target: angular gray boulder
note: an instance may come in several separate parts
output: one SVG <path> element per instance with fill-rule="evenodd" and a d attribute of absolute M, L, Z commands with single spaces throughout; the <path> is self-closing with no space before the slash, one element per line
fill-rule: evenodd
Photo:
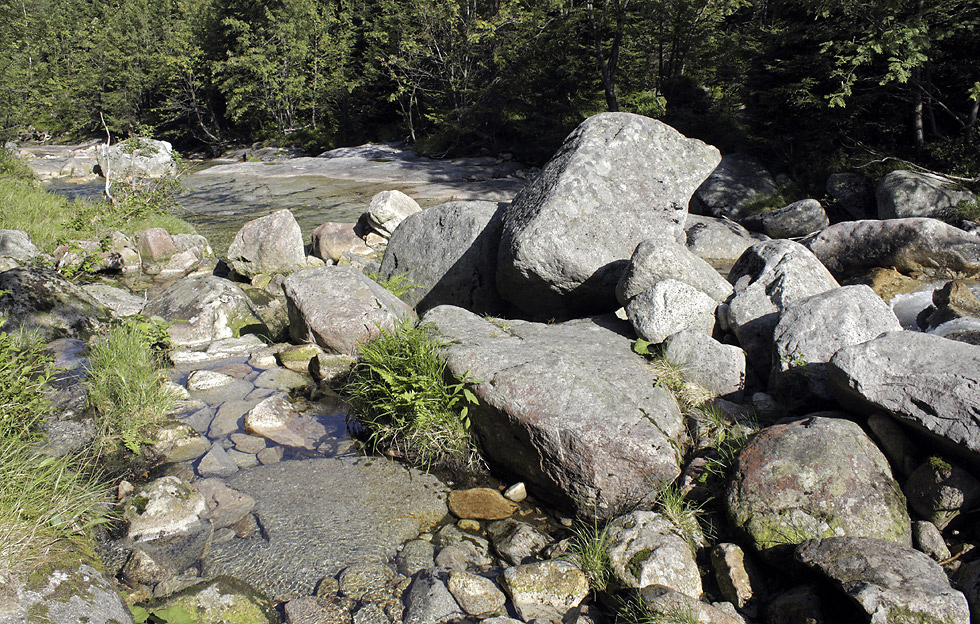
<path fill-rule="evenodd" d="M 653 584 L 663 585 L 693 598 L 699 598 L 703 592 L 701 578 L 692 548 L 685 540 L 675 525 L 666 517 L 658 513 L 647 511 L 636 511 L 615 519 L 607 525 L 610 570 L 613 584 L 618 588 L 641 588 Z"/>
<path fill-rule="evenodd" d="M 976 203 L 977 197 L 973 193 L 959 187 L 953 181 L 938 175 L 900 170 L 887 173 L 877 184 L 875 191 L 879 219 L 896 219 L 914 217 L 940 217 L 954 210 L 960 202 Z"/>
<path fill-rule="evenodd" d="M 504 304 L 496 288 L 497 255 L 500 239 L 502 207 L 492 202 L 449 202 L 408 216 L 394 231 L 387 246 L 380 270 L 383 280 L 401 275 L 417 286 L 401 297 L 421 313 L 438 305 L 454 305 L 481 314 L 500 313 Z"/>
<path fill-rule="evenodd" d="M 716 320 L 715 311 L 718 306 L 716 301 L 701 291 L 683 282 L 672 279 L 665 279 L 631 298 L 625 307 L 626 313 L 637 335 L 650 342 L 659 344 L 671 335 L 684 330 L 693 329 L 711 336 Z"/>
<path fill-rule="evenodd" d="M 775 240 L 756 244 L 747 249 L 732 268 L 728 278 L 734 287 L 734 294 L 727 309 L 727 321 L 746 353 L 750 364 L 763 372 L 770 368 L 773 333 L 783 309 L 797 302 L 840 285 L 814 255 L 800 244 L 786 240 Z"/>
<path fill-rule="evenodd" d="M 338 265 L 312 268 L 293 273 L 283 283 L 288 309 L 290 334 L 296 342 L 315 342 L 328 351 L 339 353 L 354 353 L 358 344 L 376 338 L 382 329 L 390 331 L 398 320 L 414 318 L 414 313 L 409 306 L 351 265 Z"/>
<path fill-rule="evenodd" d="M 779 191 L 776 181 L 762 163 L 755 157 L 739 153 L 733 153 L 723 157 L 718 165 L 695 191 L 692 203 L 692 212 L 731 219 L 737 221 L 748 215 L 748 211 L 753 201 L 774 195 Z"/>
<path fill-rule="evenodd" d="M 923 553 L 895 542 L 867 537 L 832 537 L 825 539 L 806 540 L 797 547 L 795 553 L 796 560 L 819 573 L 860 607 L 870 622 L 933 622 L 947 624 L 969 624 L 970 614 L 966 596 L 952 588 L 943 568 Z"/>
<path fill-rule="evenodd" d="M 840 348 L 873 339 L 888 331 L 901 331 L 901 325 L 894 312 L 867 285 L 852 285 L 829 290 L 798 302 L 785 309 L 774 331 L 774 353 L 769 388 L 771 392 L 790 402 L 808 401 L 811 396 L 826 400 L 834 398 L 827 377 L 827 363 Z"/>
<path fill-rule="evenodd" d="M 496 282 L 502 296 L 529 315 L 545 318 L 564 317 L 615 310 L 615 286 L 627 261 L 638 243 L 667 231 L 680 241 L 690 195 L 721 159 L 716 149 L 697 140 L 689 139 L 659 121 L 627 113 L 603 113 L 587 119 L 569 137 L 537 177 L 520 192 L 504 214 Z"/>
<path fill-rule="evenodd" d="M 714 268 L 727 272 L 747 248 L 757 243 L 769 240 L 764 234 L 754 233 L 735 222 L 728 219 L 693 214 L 689 214 L 685 227 L 687 248 Z"/>
<path fill-rule="evenodd" d="M 616 293 L 619 304 L 626 305 L 630 299 L 665 279 L 674 279 L 685 283 L 705 293 L 717 302 L 724 302 L 733 292 L 732 286 L 709 264 L 682 245 L 670 239 L 649 239 L 640 243 L 633 252 L 626 270 L 617 285 Z"/>
<path fill-rule="evenodd" d="M 705 333 L 691 329 L 678 332 L 668 337 L 664 344 L 664 355 L 668 361 L 680 367 L 685 380 L 693 382 L 707 389 L 714 395 L 730 401 L 741 402 L 744 393 L 746 378 L 746 360 L 744 351 L 737 346 L 720 343 Z"/>
<path fill-rule="evenodd" d="M 18 267 L 0 273 L 0 331 L 13 332 L 20 330 L 37 331 L 42 339 L 48 341 L 58 338 L 73 338 L 86 339 L 107 325 L 111 318 L 111 312 L 101 305 L 89 294 L 54 271 L 38 267 Z"/>
<path fill-rule="evenodd" d="M 420 212 L 421 208 L 416 201 L 401 191 L 395 190 L 378 192 L 371 200 L 366 216 L 367 223 L 376 233 L 385 238 L 389 238 L 402 221 L 411 215 Z"/>
<path fill-rule="evenodd" d="M 742 219 L 741 223 L 748 229 L 761 232 L 772 238 L 793 238 L 802 237 L 821 230 L 830 224 L 825 210 L 816 199 L 804 199 L 775 210 L 768 211 Z"/>
<path fill-rule="evenodd" d="M 20 263 L 24 263 L 29 262 L 41 252 L 31 241 L 27 232 L 20 230 L 0 229 L 0 258 L 11 258 Z"/>
<path fill-rule="evenodd" d="M 287 209 L 282 209 L 271 214 L 248 222 L 239 230 L 228 249 L 227 260 L 237 274 L 252 278 L 260 273 L 287 272 L 303 268 L 307 265 L 302 232 L 292 213 Z"/>
<path fill-rule="evenodd" d="M 828 368 L 830 382 L 837 397 L 845 405 L 868 412 L 884 410 L 901 422 L 929 435 L 949 448 L 976 461 L 980 461 L 980 383 L 980 347 L 928 334 L 908 331 L 887 332 L 874 340 L 842 348 L 830 361 Z"/>
<path fill-rule="evenodd" d="M 469 377 L 481 405 L 470 411 L 471 422 L 488 459 L 514 480 L 522 480 L 539 496 L 585 516 L 607 515 L 624 504 L 645 500 L 679 473 L 674 445 L 684 445 L 684 425 L 675 398 L 663 388 L 656 386 L 648 364 L 631 350 L 630 328 L 612 316 L 553 325 L 486 319 L 459 308 L 442 306 L 429 310 L 422 321 L 434 323 L 443 339 L 449 341 L 443 352 L 451 373 L 458 378 Z"/>
<path fill-rule="evenodd" d="M 908 219 L 866 220 L 837 223 L 802 241 L 836 277 L 845 276 L 876 267 L 892 267 L 902 273 L 942 278 L 975 276 L 980 273 L 980 237 L 938 220 L 929 218 L 906 218 Z"/>
<path fill-rule="evenodd" d="M 205 347 L 214 341 L 240 336 L 248 333 L 267 334 L 268 330 L 249 299 L 234 282 L 214 276 L 183 278 L 148 302 L 143 312 L 148 316 L 160 316 L 171 323 L 168 333 L 175 346 L 189 348 Z"/>
<path fill-rule="evenodd" d="M 902 490 L 893 478 L 887 459 L 858 425 L 833 413 L 819 413 L 802 419 L 767 427 L 751 439 L 741 451 L 726 500 L 730 519 L 735 527 L 743 531 L 758 551 L 769 559 L 779 559 L 789 547 L 807 539 L 833 536 L 878 537 L 907 546 L 911 546 L 911 524 Z"/>

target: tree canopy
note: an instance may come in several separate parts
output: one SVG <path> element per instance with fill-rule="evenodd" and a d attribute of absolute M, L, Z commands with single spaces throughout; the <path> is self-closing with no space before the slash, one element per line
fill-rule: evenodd
<path fill-rule="evenodd" d="M 219 150 L 236 143 L 262 141 L 297 145 L 313 151 L 367 141 L 407 139 L 429 154 L 507 152 L 534 163 L 545 159 L 581 119 L 606 109 L 651 115 L 725 150 L 754 151 L 788 170 L 841 168 L 884 155 L 912 159 L 928 167 L 976 177 L 980 151 L 977 116 L 980 99 L 980 2 L 969 0 L 515 0 L 0 0 L 0 102 L 4 137 L 61 140 L 99 134 L 103 117 L 114 134 L 149 132 L 188 148 Z"/>

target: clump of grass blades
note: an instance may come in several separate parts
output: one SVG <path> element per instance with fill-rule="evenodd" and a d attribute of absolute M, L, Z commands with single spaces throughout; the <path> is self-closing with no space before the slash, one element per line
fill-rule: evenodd
<path fill-rule="evenodd" d="M 739 454 L 751 435 L 759 428 L 753 419 L 737 423 L 715 405 L 707 403 L 687 411 L 690 433 L 696 447 L 702 449 L 705 462 L 702 482 L 710 478 L 721 480 L 726 479 L 736 461 Z"/>
<path fill-rule="evenodd" d="M 0 577 L 26 572 L 51 558 L 56 550 L 68 543 L 76 542 L 89 536 L 93 527 L 106 521 L 107 504 L 104 486 L 96 479 L 73 467 L 74 458 L 67 456 L 55 458 L 38 454 L 32 446 L 17 440 L 1 439 L 0 444 Z"/>
<path fill-rule="evenodd" d="M 40 436 L 40 423 L 49 412 L 50 406 L 43 393 L 43 387 L 51 378 L 51 360 L 36 336 L 25 334 L 13 335 L 0 332 L 0 583 L 7 576 L 25 572 L 44 561 L 65 542 L 87 535 L 90 528 L 104 520 L 104 488 L 94 479 L 75 469 L 76 458 L 69 456 L 55 458 L 41 455 L 36 451 L 36 442 Z"/>
<path fill-rule="evenodd" d="M 580 522 L 573 530 L 573 537 L 569 553 L 577 562 L 580 568 L 586 575 L 589 581 L 590 588 L 595 591 L 603 591 L 607 588 L 611 572 L 611 563 L 608 549 L 609 543 L 609 534 L 608 527 L 598 519 L 594 517 L 591 521 Z"/>
<path fill-rule="evenodd" d="M 128 324 L 114 327 L 92 347 L 90 358 L 91 373 L 86 383 L 90 404 L 97 412 L 102 450 L 115 451 L 124 448 L 134 453 L 138 453 L 152 431 L 165 422 L 174 402 L 174 396 L 164 384 L 164 377 L 158 357 L 152 346 L 154 338 L 137 324 Z"/>
<path fill-rule="evenodd" d="M 479 461 L 470 433 L 469 408 L 478 402 L 474 394 L 465 387 L 469 379 L 454 383 L 447 380 L 446 365 L 439 353 L 443 343 L 434 337 L 431 328 L 403 321 L 390 330 L 382 330 L 379 339 L 361 345 L 358 362 L 343 389 L 350 398 L 354 417 L 367 430 L 369 444 L 377 450 L 390 451 L 424 467 L 441 466 L 453 468 L 475 467 Z"/>
<path fill-rule="evenodd" d="M 668 486 L 659 492 L 656 502 L 656 510 L 667 518 L 678 530 L 681 536 L 695 553 L 701 548 L 705 547 L 714 534 L 713 530 L 706 520 L 707 516 L 703 507 L 686 499 L 677 486 Z"/>
<path fill-rule="evenodd" d="M 9 439 L 27 441 L 36 439 L 39 435 L 38 424 L 50 408 L 41 388 L 51 379 L 51 358 L 44 354 L 43 345 L 35 336 L 0 332 L 0 440 Z"/>
<path fill-rule="evenodd" d="M 713 395 L 710 391 L 698 384 L 685 379 L 683 367 L 669 360 L 666 356 L 662 347 L 654 345 L 646 340 L 638 339 L 634 344 L 633 351 L 648 358 L 654 374 L 657 379 L 657 384 L 671 391 L 680 404 L 683 410 L 687 410 L 694 406 L 702 404 L 711 399 Z"/>
<path fill-rule="evenodd" d="M 408 273 L 394 274 L 385 280 L 380 273 L 372 272 L 367 276 L 397 297 L 401 298 L 413 290 L 422 287 L 413 281 Z"/>
<path fill-rule="evenodd" d="M 638 596 L 633 595 L 619 603 L 617 611 L 617 621 L 626 624 L 699 624 L 699 618 L 691 609 L 677 606 L 661 611 L 656 611 L 652 608 Z"/>

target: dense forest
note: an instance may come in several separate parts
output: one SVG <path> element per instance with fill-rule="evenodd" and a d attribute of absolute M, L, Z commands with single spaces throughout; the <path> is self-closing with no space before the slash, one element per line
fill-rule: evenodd
<path fill-rule="evenodd" d="M 369 141 L 407 139 L 429 155 L 507 151 L 533 164 L 547 158 L 571 128 L 587 116 L 607 109 L 649 114 L 725 150 L 753 151 L 799 176 L 896 156 L 958 176 L 976 176 L 980 154 L 980 61 L 980 4 L 975 0 L 225 0 L 0 0 L 0 131 L 3 139 L 66 140 L 101 135 L 103 119 L 115 134 L 146 132 L 187 149 L 220 150 L 229 145 L 260 141 L 317 150 Z"/>

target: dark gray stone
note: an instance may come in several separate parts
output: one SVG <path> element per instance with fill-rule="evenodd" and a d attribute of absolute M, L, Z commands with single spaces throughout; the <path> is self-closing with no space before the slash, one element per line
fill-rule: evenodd
<path fill-rule="evenodd" d="M 819 202 L 814 199 L 804 199 L 780 208 L 744 218 L 740 222 L 748 229 L 761 232 L 772 238 L 791 238 L 802 237 L 821 230 L 829 225 L 829 220 L 825 211 Z"/>
<path fill-rule="evenodd" d="M 943 278 L 976 276 L 980 271 L 980 237 L 935 219 L 923 218 L 868 220 L 837 223 L 802 241 L 836 277 L 850 275 L 876 267 L 892 267 L 902 273 Z"/>
<path fill-rule="evenodd" d="M 553 325 L 486 319 L 456 307 L 442 306 L 429 311 L 422 320 L 436 324 L 440 335 L 450 342 L 444 350 L 450 372 L 459 378 L 469 375 L 481 404 L 469 416 L 488 459 L 513 480 L 523 480 L 538 494 L 566 508 L 571 506 L 584 515 L 605 514 L 621 505 L 642 499 L 675 478 L 679 472 L 673 447 L 683 439 L 683 423 L 677 403 L 667 390 L 655 386 L 649 365 L 632 351 L 629 326 L 610 316 Z"/>
<path fill-rule="evenodd" d="M 717 167 L 697 189 L 694 194 L 695 201 L 692 202 L 692 211 L 717 217 L 724 217 L 738 221 L 747 215 L 747 210 L 753 201 L 777 194 L 779 190 L 776 181 L 760 161 L 753 156 L 737 153 L 724 156 Z"/>
<path fill-rule="evenodd" d="M 417 286 L 401 297 L 421 313 L 437 305 L 450 304 L 483 314 L 499 313 L 504 305 L 496 289 L 497 254 L 499 249 L 502 208 L 492 202 L 450 202 L 413 214 L 400 223 L 389 240 L 379 273 L 384 280 L 401 275 Z"/>
<path fill-rule="evenodd" d="M 959 202 L 975 203 L 977 199 L 973 193 L 958 187 L 953 181 L 937 175 L 900 170 L 887 173 L 878 183 L 875 192 L 879 219 L 896 219 L 912 217 L 939 217 L 955 209 Z"/>
<path fill-rule="evenodd" d="M 980 501 L 980 483 L 967 471 L 938 457 L 931 457 L 914 471 L 905 483 L 904 488 L 911 509 L 940 529 L 945 529 L 953 519 L 961 513 L 975 508 Z"/>
<path fill-rule="evenodd" d="M 76 338 L 84 340 L 106 327 L 110 319 L 110 312 L 82 289 L 50 270 L 38 267 L 12 268 L 0 274 L 0 330 L 10 333 L 22 330 L 29 332 L 38 332 L 40 338 L 46 341 L 62 338 Z"/>
<path fill-rule="evenodd" d="M 463 618 L 466 614 L 456 601 L 447 586 L 449 575 L 445 570 L 433 569 L 420 572 L 415 576 L 404 598 L 405 605 L 404 618 L 405 624 L 445 624 Z"/>
<path fill-rule="evenodd" d="M 811 539 L 800 544 L 795 550 L 795 558 L 828 579 L 846 595 L 861 606 L 871 622 L 941 622 L 945 624 L 967 624 L 971 621 L 966 596 L 951 587 L 943 569 L 925 554 L 891 541 L 866 537 L 832 537 L 825 539 Z"/>
<path fill-rule="evenodd" d="M 638 243 L 667 231 L 680 241 L 689 200 L 694 190 L 720 160 L 717 150 L 699 141 L 686 138 L 661 122 L 628 113 L 601 113 L 583 122 L 568 138 L 538 177 L 524 188 L 505 211 L 497 271 L 497 285 L 502 296 L 528 314 L 544 318 L 572 316 L 615 310 L 615 286 L 628 259 Z"/>

